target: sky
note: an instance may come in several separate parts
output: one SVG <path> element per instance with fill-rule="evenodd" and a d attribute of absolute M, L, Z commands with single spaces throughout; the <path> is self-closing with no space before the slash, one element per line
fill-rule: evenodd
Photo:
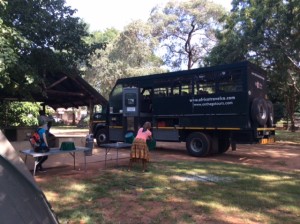
<path fill-rule="evenodd" d="M 121 31 L 127 25 L 134 20 L 141 19 L 145 21 L 147 20 L 150 14 L 151 9 L 157 5 L 163 5 L 170 0 L 66 0 L 66 4 L 72 8 L 78 10 L 76 16 L 84 19 L 84 21 L 90 25 L 90 31 L 104 31 L 105 29 L 113 27 Z M 230 10 L 231 6 L 231 0 L 211 0 L 214 2 L 223 5 L 225 9 Z"/>

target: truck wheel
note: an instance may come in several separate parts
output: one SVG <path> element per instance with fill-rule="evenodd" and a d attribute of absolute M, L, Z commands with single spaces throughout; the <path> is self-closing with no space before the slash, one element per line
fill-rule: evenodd
<path fill-rule="evenodd" d="M 266 101 L 262 98 L 255 98 L 252 103 L 251 110 L 251 115 L 253 122 L 257 123 L 258 125 L 263 126 L 266 124 L 268 117 L 268 109 Z"/>
<path fill-rule="evenodd" d="M 271 101 L 267 100 L 266 104 L 267 102 L 268 112 L 267 126 L 269 127 L 273 127 L 274 121 L 274 116 L 273 105 Z"/>
<path fill-rule="evenodd" d="M 230 142 L 228 138 L 219 138 L 218 147 L 218 153 L 221 154 L 225 153 L 227 150 L 228 152 L 228 150 L 230 146 Z"/>
<path fill-rule="evenodd" d="M 96 138 L 97 144 L 100 148 L 101 144 L 107 143 L 108 142 L 108 138 L 107 131 L 103 129 L 102 129 L 98 131 L 96 135 Z"/>
<path fill-rule="evenodd" d="M 191 156 L 202 157 L 206 156 L 209 153 L 211 144 L 210 138 L 206 134 L 199 132 L 194 132 L 189 135 L 186 141 L 186 147 L 188 152 Z"/>

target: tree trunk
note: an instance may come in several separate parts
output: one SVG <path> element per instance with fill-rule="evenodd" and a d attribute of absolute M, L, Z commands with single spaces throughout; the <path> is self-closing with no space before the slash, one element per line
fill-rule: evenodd
<path fill-rule="evenodd" d="M 295 124 L 295 110 L 297 103 L 297 93 L 294 88 L 292 90 L 291 88 L 290 94 L 285 96 L 285 101 L 286 105 L 287 115 L 290 121 L 291 126 L 290 124 L 289 130 L 292 132 L 295 132 L 296 129 Z"/>

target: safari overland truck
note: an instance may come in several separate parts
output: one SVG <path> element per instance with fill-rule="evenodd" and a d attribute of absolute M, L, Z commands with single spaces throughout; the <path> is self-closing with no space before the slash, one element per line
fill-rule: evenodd
<path fill-rule="evenodd" d="M 275 130 L 273 123 L 273 107 L 267 96 L 267 83 L 265 71 L 246 61 L 239 63 L 181 71 L 119 79 L 110 93 L 109 102 L 106 110 L 101 113 L 95 113 L 93 123 L 93 133 L 98 145 L 109 142 L 125 141 L 125 137 L 128 132 L 136 133 L 145 121 L 151 121 L 153 137 L 156 141 L 173 142 L 186 142 L 186 149 L 190 155 L 200 157 L 215 153 L 225 153 L 231 145 L 240 144 L 259 143 L 264 144 L 274 142 Z"/>

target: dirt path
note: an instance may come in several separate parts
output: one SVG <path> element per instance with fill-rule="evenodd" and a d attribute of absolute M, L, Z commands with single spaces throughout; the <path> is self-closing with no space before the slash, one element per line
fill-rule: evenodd
<path fill-rule="evenodd" d="M 274 171 L 288 172 L 290 171 L 300 173 L 300 145 L 287 143 L 277 143 L 269 145 L 238 145 L 236 151 L 231 151 L 231 149 L 224 154 L 207 156 L 203 158 L 193 157 L 187 154 L 184 143 L 163 143 L 159 142 L 156 149 L 150 152 L 151 157 L 151 161 L 155 162 L 158 161 L 176 161 L 221 162 L 237 164 L 266 169 Z M 67 173 L 68 175 L 77 174 L 70 167 L 74 161 L 69 155 L 64 157 L 60 157 L 50 158 L 46 166 L 51 167 L 47 173 L 42 176 L 64 175 Z M 87 165 L 87 171 L 84 176 L 93 175 L 99 172 L 99 170 L 104 169 L 104 160 L 105 152 L 103 148 L 95 147 L 93 150 L 93 156 L 86 157 Z M 129 149 L 119 149 L 119 159 L 118 164 L 122 166 L 127 166 L 129 161 Z M 116 150 L 111 150 L 109 153 L 107 163 L 107 167 L 116 167 Z M 82 158 L 77 158 L 77 161 L 81 164 L 81 168 L 83 168 Z M 56 167 L 56 164 L 59 164 L 63 167 Z M 61 158 L 62 163 L 58 163 Z M 65 164 L 69 162 L 69 166 Z M 77 173 L 79 176 L 81 172 Z"/>
<path fill-rule="evenodd" d="M 268 145 L 260 145 L 256 144 L 250 145 L 237 145 L 237 151 L 231 151 L 231 149 L 227 152 L 221 155 L 215 155 L 203 158 L 196 158 L 188 155 L 185 148 L 185 143 L 170 143 L 158 142 L 155 150 L 151 152 L 152 159 L 153 161 L 170 160 L 200 161 L 225 162 L 258 167 L 266 169 L 282 171 L 293 171 L 300 172 L 300 144 L 294 144 L 290 142 L 278 142 Z M 69 135 L 86 136 L 88 133 L 88 129 L 79 130 L 74 132 L 74 130 L 54 130 L 52 131 L 57 135 Z M 95 143 L 95 150 L 97 151 L 101 150 Z M 93 164 L 89 164 L 89 167 L 94 167 Z M 100 168 L 96 164 L 95 168 Z M 123 163 L 127 163 L 127 161 L 123 161 Z"/>
<path fill-rule="evenodd" d="M 293 171 L 300 172 L 300 145 L 296 144 L 286 143 L 281 142 L 277 142 L 269 145 L 238 145 L 236 151 L 231 151 L 231 149 L 225 153 L 220 155 L 213 155 L 208 157 L 202 158 L 197 158 L 189 156 L 186 152 L 184 143 L 158 143 L 159 148 L 152 153 L 153 159 L 158 160 L 181 160 L 220 162 L 225 162 L 237 164 L 241 164 L 245 165 L 258 167 L 266 169 L 281 171 Z"/>
<path fill-rule="evenodd" d="M 185 143 L 167 143 L 159 142 L 156 149 L 150 152 L 151 160 L 152 162 L 161 161 L 176 161 L 223 162 L 227 163 L 238 164 L 265 169 L 276 171 L 288 172 L 290 171 L 300 173 L 300 145 L 297 144 L 283 143 L 278 142 L 274 144 L 266 145 L 238 145 L 236 152 L 229 149 L 226 153 L 214 155 L 202 158 L 189 156 L 185 148 Z M 96 147 L 93 149 L 96 154 L 91 157 L 87 157 L 87 161 L 88 173 L 97 173 L 100 169 L 104 168 L 104 149 L 102 148 Z M 118 164 L 122 166 L 128 166 L 129 157 L 129 149 L 119 149 L 119 160 Z M 107 164 L 108 167 L 114 167 L 116 162 L 116 151 L 112 149 L 108 157 L 113 159 L 108 159 Z"/>
<path fill-rule="evenodd" d="M 277 142 L 273 144 L 265 145 L 254 144 L 252 145 L 237 145 L 237 150 L 232 152 L 230 148 L 226 153 L 219 155 L 214 155 L 204 158 L 200 158 L 189 156 L 185 148 L 185 143 L 175 143 L 157 142 L 157 148 L 151 152 L 152 161 L 172 160 L 173 161 L 177 160 L 192 161 L 226 162 L 229 163 L 240 164 L 278 171 L 291 171 L 300 172 L 300 144 L 294 144 L 290 142 Z M 55 134 L 86 136 L 89 130 L 85 130 L 73 132 L 68 130 L 54 130 Z M 88 170 L 99 169 L 100 164 L 96 162 L 97 158 L 88 158 Z M 99 148 L 96 144 L 94 150 L 98 152 L 103 152 L 103 149 Z M 125 165 L 128 163 L 128 159 L 123 159 L 119 163 Z M 124 150 L 125 155 L 129 150 Z M 108 161 L 113 163 L 116 161 Z"/>

